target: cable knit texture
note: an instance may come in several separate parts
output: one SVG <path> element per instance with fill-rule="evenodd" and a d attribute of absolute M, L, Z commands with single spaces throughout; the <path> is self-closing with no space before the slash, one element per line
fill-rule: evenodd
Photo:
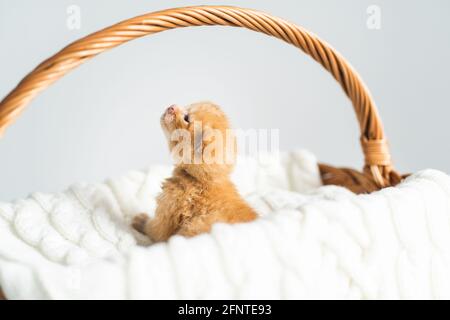
<path fill-rule="evenodd" d="M 275 156 L 240 159 L 233 177 L 241 193 L 261 216 L 254 222 L 236 225 L 216 224 L 211 233 L 188 239 L 176 235 L 167 242 L 153 245 L 130 228 L 130 221 L 135 214 L 146 212 L 152 215 L 155 208 L 155 197 L 160 191 L 161 181 L 172 173 L 169 166 L 154 166 L 144 171 L 135 171 L 100 184 L 76 184 L 63 193 L 53 194 L 34 193 L 27 199 L 9 203 L 0 203 L 0 285 L 9 299 L 135 299 L 172 298 L 195 299 L 236 298 L 240 299 L 319 298 L 361 299 L 390 298 L 450 298 L 450 179 L 447 174 L 431 169 L 414 174 L 398 186 L 367 195 L 355 195 L 343 188 L 321 185 L 315 157 L 304 150 Z"/>

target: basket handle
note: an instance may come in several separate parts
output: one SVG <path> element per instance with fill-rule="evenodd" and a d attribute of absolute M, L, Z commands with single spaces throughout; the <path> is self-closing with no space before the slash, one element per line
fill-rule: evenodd
<path fill-rule="evenodd" d="M 398 175 L 392 170 L 391 159 L 380 118 L 375 104 L 367 88 L 359 76 L 345 59 L 329 45 L 310 32 L 291 23 L 258 11 L 227 6 L 196 6 L 165 10 L 147 14 L 130 19 L 109 27 L 72 43 L 56 54 L 42 63 L 23 79 L 0 103 L 0 135 L 20 114 L 31 100 L 40 92 L 70 71 L 84 62 L 107 50 L 129 41 L 143 36 L 181 27 L 216 25 L 242 27 L 276 37 L 299 48 L 318 62 L 333 75 L 352 102 L 360 125 L 362 147 L 365 157 L 365 172 L 371 175 L 373 179 L 380 188 L 393 184 L 392 180 L 398 180 Z"/>

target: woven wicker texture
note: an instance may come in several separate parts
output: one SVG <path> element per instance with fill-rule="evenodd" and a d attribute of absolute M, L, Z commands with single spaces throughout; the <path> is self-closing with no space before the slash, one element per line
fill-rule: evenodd
<path fill-rule="evenodd" d="M 167 30 L 184 27 L 215 25 L 241 27 L 271 35 L 299 48 L 318 62 L 331 73 L 351 100 L 360 125 L 362 147 L 365 157 L 364 175 L 359 174 L 370 182 L 370 187 L 364 192 L 369 192 L 387 186 L 394 185 L 400 181 L 400 176 L 393 171 L 390 156 L 381 121 L 370 93 L 358 75 L 339 53 L 312 33 L 291 23 L 255 10 L 224 6 L 198 6 L 172 9 L 147 14 L 127 20 L 92 34 L 71 44 L 42 63 L 22 80 L 13 91 L 0 102 L 0 135 L 16 119 L 35 96 L 71 70 L 102 52 L 134 39 Z M 357 181 L 352 178 L 357 173 L 349 169 L 342 171 L 328 171 L 329 166 L 321 166 L 325 185 L 330 183 L 347 186 L 339 181 Z M 341 179 L 347 172 L 347 178 Z M 352 172 L 349 179 L 348 172 Z"/>

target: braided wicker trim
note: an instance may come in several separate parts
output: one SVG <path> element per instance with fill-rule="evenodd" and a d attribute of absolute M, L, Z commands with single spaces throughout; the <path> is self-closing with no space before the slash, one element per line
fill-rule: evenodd
<path fill-rule="evenodd" d="M 90 35 L 71 44 L 52 57 L 42 63 L 22 80 L 15 89 L 0 102 L 0 134 L 16 119 L 35 96 L 70 71 L 86 61 L 103 52 L 124 43 L 137 38 L 171 29 L 185 27 L 215 25 L 242 27 L 276 37 L 299 48 L 318 62 L 333 75 L 352 102 L 360 127 L 366 162 L 365 172 L 370 174 L 378 186 L 382 187 L 390 184 L 392 168 L 388 148 L 386 144 L 382 125 L 377 109 L 368 89 L 358 75 L 344 58 L 329 45 L 310 32 L 304 29 L 286 21 L 255 10 L 224 6 L 199 6 L 171 9 L 147 14 L 127 20 Z"/>

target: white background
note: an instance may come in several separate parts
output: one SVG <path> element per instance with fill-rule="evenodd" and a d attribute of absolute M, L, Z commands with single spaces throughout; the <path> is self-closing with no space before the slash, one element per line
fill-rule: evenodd
<path fill-rule="evenodd" d="M 280 128 L 281 149 L 306 148 L 314 152 L 322 162 L 358 168 L 362 166 L 358 127 L 351 105 L 333 78 L 316 63 L 297 49 L 272 38 L 246 30 L 218 27 L 205 27 L 170 31 L 137 40 L 105 53 L 76 69 L 38 96 L 0 141 L 0 201 L 8 201 L 25 196 L 34 191 L 58 191 L 77 181 L 94 182 L 154 163 L 170 163 L 159 125 L 159 114 L 171 103 L 187 104 L 200 100 L 211 100 L 220 104 L 229 115 L 235 128 Z M 217 1 L 173 1 L 39 0 L 0 0 L 0 97 L 4 97 L 21 79 L 39 63 L 76 39 L 125 19 L 164 8 L 200 4 L 226 4 L 259 9 L 294 22 L 314 32 L 341 52 L 359 72 L 371 90 L 379 108 L 391 146 L 395 164 L 400 172 L 411 172 L 430 167 L 450 173 L 450 162 L 448 121 L 450 114 L 448 94 L 450 90 L 450 2 L 445 0 L 422 1 L 386 0 Z M 381 8 L 381 30 L 369 30 L 366 25 L 367 17 L 366 8 L 374 3 Z M 71 4 L 81 7 L 81 30 L 69 30 L 66 25 L 67 9 Z"/>

